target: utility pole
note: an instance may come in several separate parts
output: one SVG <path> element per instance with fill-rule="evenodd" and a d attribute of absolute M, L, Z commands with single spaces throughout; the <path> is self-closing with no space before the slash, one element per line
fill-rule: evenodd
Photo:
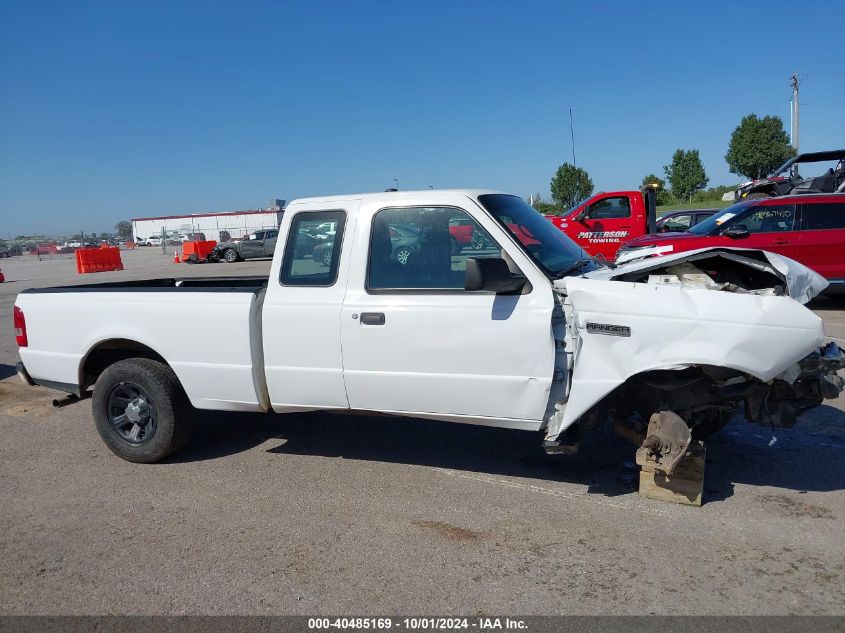
<path fill-rule="evenodd" d="M 791 76 L 792 87 L 791 110 L 791 129 L 790 140 L 797 153 L 799 150 L 799 76 L 797 72 Z"/>
<path fill-rule="evenodd" d="M 569 108 L 570 125 L 571 139 L 572 150 L 573 162 L 573 167 L 577 167 L 575 155 L 574 132 L 573 119 L 572 112 L 572 108 Z"/>

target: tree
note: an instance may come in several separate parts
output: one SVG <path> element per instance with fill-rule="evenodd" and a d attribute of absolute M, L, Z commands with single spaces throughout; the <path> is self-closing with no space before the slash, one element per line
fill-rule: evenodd
<path fill-rule="evenodd" d="M 666 181 L 653 174 L 649 174 L 644 177 L 641 185 L 641 189 L 645 189 L 647 185 L 654 184 L 658 184 L 658 189 L 656 193 L 656 204 L 659 206 L 669 204 L 671 203 L 671 197 L 669 193 L 666 189 Z"/>
<path fill-rule="evenodd" d="M 665 175 L 671 186 L 672 195 L 679 200 L 692 200 L 693 193 L 707 186 L 709 180 L 706 175 L 698 150 L 689 150 L 677 149 L 674 154 L 671 165 L 664 167 Z"/>
<path fill-rule="evenodd" d="M 119 237 L 123 238 L 132 237 L 132 225 L 129 221 L 125 220 L 120 220 L 114 227 L 115 231 L 117 232 Z"/>
<path fill-rule="evenodd" d="M 543 215 L 558 215 L 558 208 L 553 204 L 542 199 L 541 195 L 538 193 L 532 196 L 533 201 L 532 204 L 533 208 Z"/>
<path fill-rule="evenodd" d="M 752 113 L 744 117 L 732 134 L 728 151 L 725 158 L 731 172 L 749 179 L 759 179 L 773 171 L 784 162 L 795 155 L 795 149 L 790 145 L 788 136 L 784 129 L 782 120 L 777 116 L 766 116 L 761 119 Z"/>
<path fill-rule="evenodd" d="M 567 210 L 583 199 L 589 197 L 593 191 L 593 183 L 586 171 L 568 163 L 564 163 L 557 170 L 551 181 L 551 192 L 554 203 L 561 206 L 563 211 Z"/>

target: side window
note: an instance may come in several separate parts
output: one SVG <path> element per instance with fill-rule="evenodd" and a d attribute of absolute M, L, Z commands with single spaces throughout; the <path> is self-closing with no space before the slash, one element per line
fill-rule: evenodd
<path fill-rule="evenodd" d="M 266 235 L 266 239 L 276 238 L 278 235 L 278 231 L 268 231 Z"/>
<path fill-rule="evenodd" d="M 336 282 L 346 215 L 345 211 L 320 211 L 318 212 L 300 212 L 292 219 L 285 247 L 284 257 L 281 269 L 280 280 L 283 285 L 298 286 L 331 286 Z M 331 227 L 331 232 L 325 231 L 327 227 Z"/>
<path fill-rule="evenodd" d="M 485 230 L 464 211 L 453 207 L 414 207 L 410 208 L 388 208 L 380 210 L 373 218 L 367 276 L 367 288 L 375 290 L 386 289 L 463 289 L 467 257 L 501 257 L 501 250 Z"/>
<path fill-rule="evenodd" d="M 795 205 L 790 204 L 786 205 L 764 205 L 755 207 L 731 224 L 734 226 L 744 225 L 750 233 L 767 233 L 792 231 L 795 219 Z"/>
<path fill-rule="evenodd" d="M 666 220 L 660 227 L 665 231 L 683 231 L 691 227 L 692 214 L 683 214 L 672 217 Z"/>
<path fill-rule="evenodd" d="M 624 196 L 619 197 L 612 197 L 603 199 L 595 203 L 590 206 L 589 215 L 590 219 L 606 219 L 627 218 L 631 216 L 629 199 Z"/>
<path fill-rule="evenodd" d="M 804 204 L 802 212 L 803 219 L 802 226 L 803 230 L 845 229 L 845 203 L 821 203 L 817 204 Z"/>

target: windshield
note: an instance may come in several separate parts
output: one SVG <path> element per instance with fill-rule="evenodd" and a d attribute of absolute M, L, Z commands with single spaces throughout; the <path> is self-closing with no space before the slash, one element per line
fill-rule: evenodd
<path fill-rule="evenodd" d="M 724 228 L 725 223 L 741 213 L 746 209 L 754 205 L 753 201 L 744 201 L 726 208 L 689 229 L 688 232 L 701 236 L 710 235 Z"/>
<path fill-rule="evenodd" d="M 538 212 L 519 197 L 506 194 L 485 194 L 477 198 L 483 207 L 522 245 L 524 251 L 550 276 L 559 277 L 577 269 L 581 272 L 595 267 L 588 254 Z M 588 265 L 581 267 L 585 261 Z"/>
<path fill-rule="evenodd" d="M 577 202 L 563 214 L 561 214 L 565 216 L 568 215 L 583 204 L 589 199 L 589 197 L 585 197 Z"/>

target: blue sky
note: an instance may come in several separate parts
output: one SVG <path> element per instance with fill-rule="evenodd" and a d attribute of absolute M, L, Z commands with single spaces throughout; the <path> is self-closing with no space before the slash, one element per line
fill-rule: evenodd
<path fill-rule="evenodd" d="M 845 70 L 842 66 L 842 32 L 829 3 L 748 2 L 583 3 L 543 2 L 354 2 L 27 2 L 0 1 L 0 234 L 110 229 L 118 219 L 148 215 L 261 207 L 271 199 L 385 189 L 398 177 L 401 188 L 480 186 L 548 197 L 549 181 L 558 164 L 571 159 L 568 108 L 574 109 L 577 163 L 588 170 L 599 190 L 635 188 L 647 172 L 659 173 L 677 147 L 699 149 L 712 185 L 736 182 L 723 161 L 730 133 L 745 113 L 778 114 L 789 124 L 789 75 L 796 71 L 807 77 L 802 86 L 801 147 L 806 150 L 845 147 Z"/>

